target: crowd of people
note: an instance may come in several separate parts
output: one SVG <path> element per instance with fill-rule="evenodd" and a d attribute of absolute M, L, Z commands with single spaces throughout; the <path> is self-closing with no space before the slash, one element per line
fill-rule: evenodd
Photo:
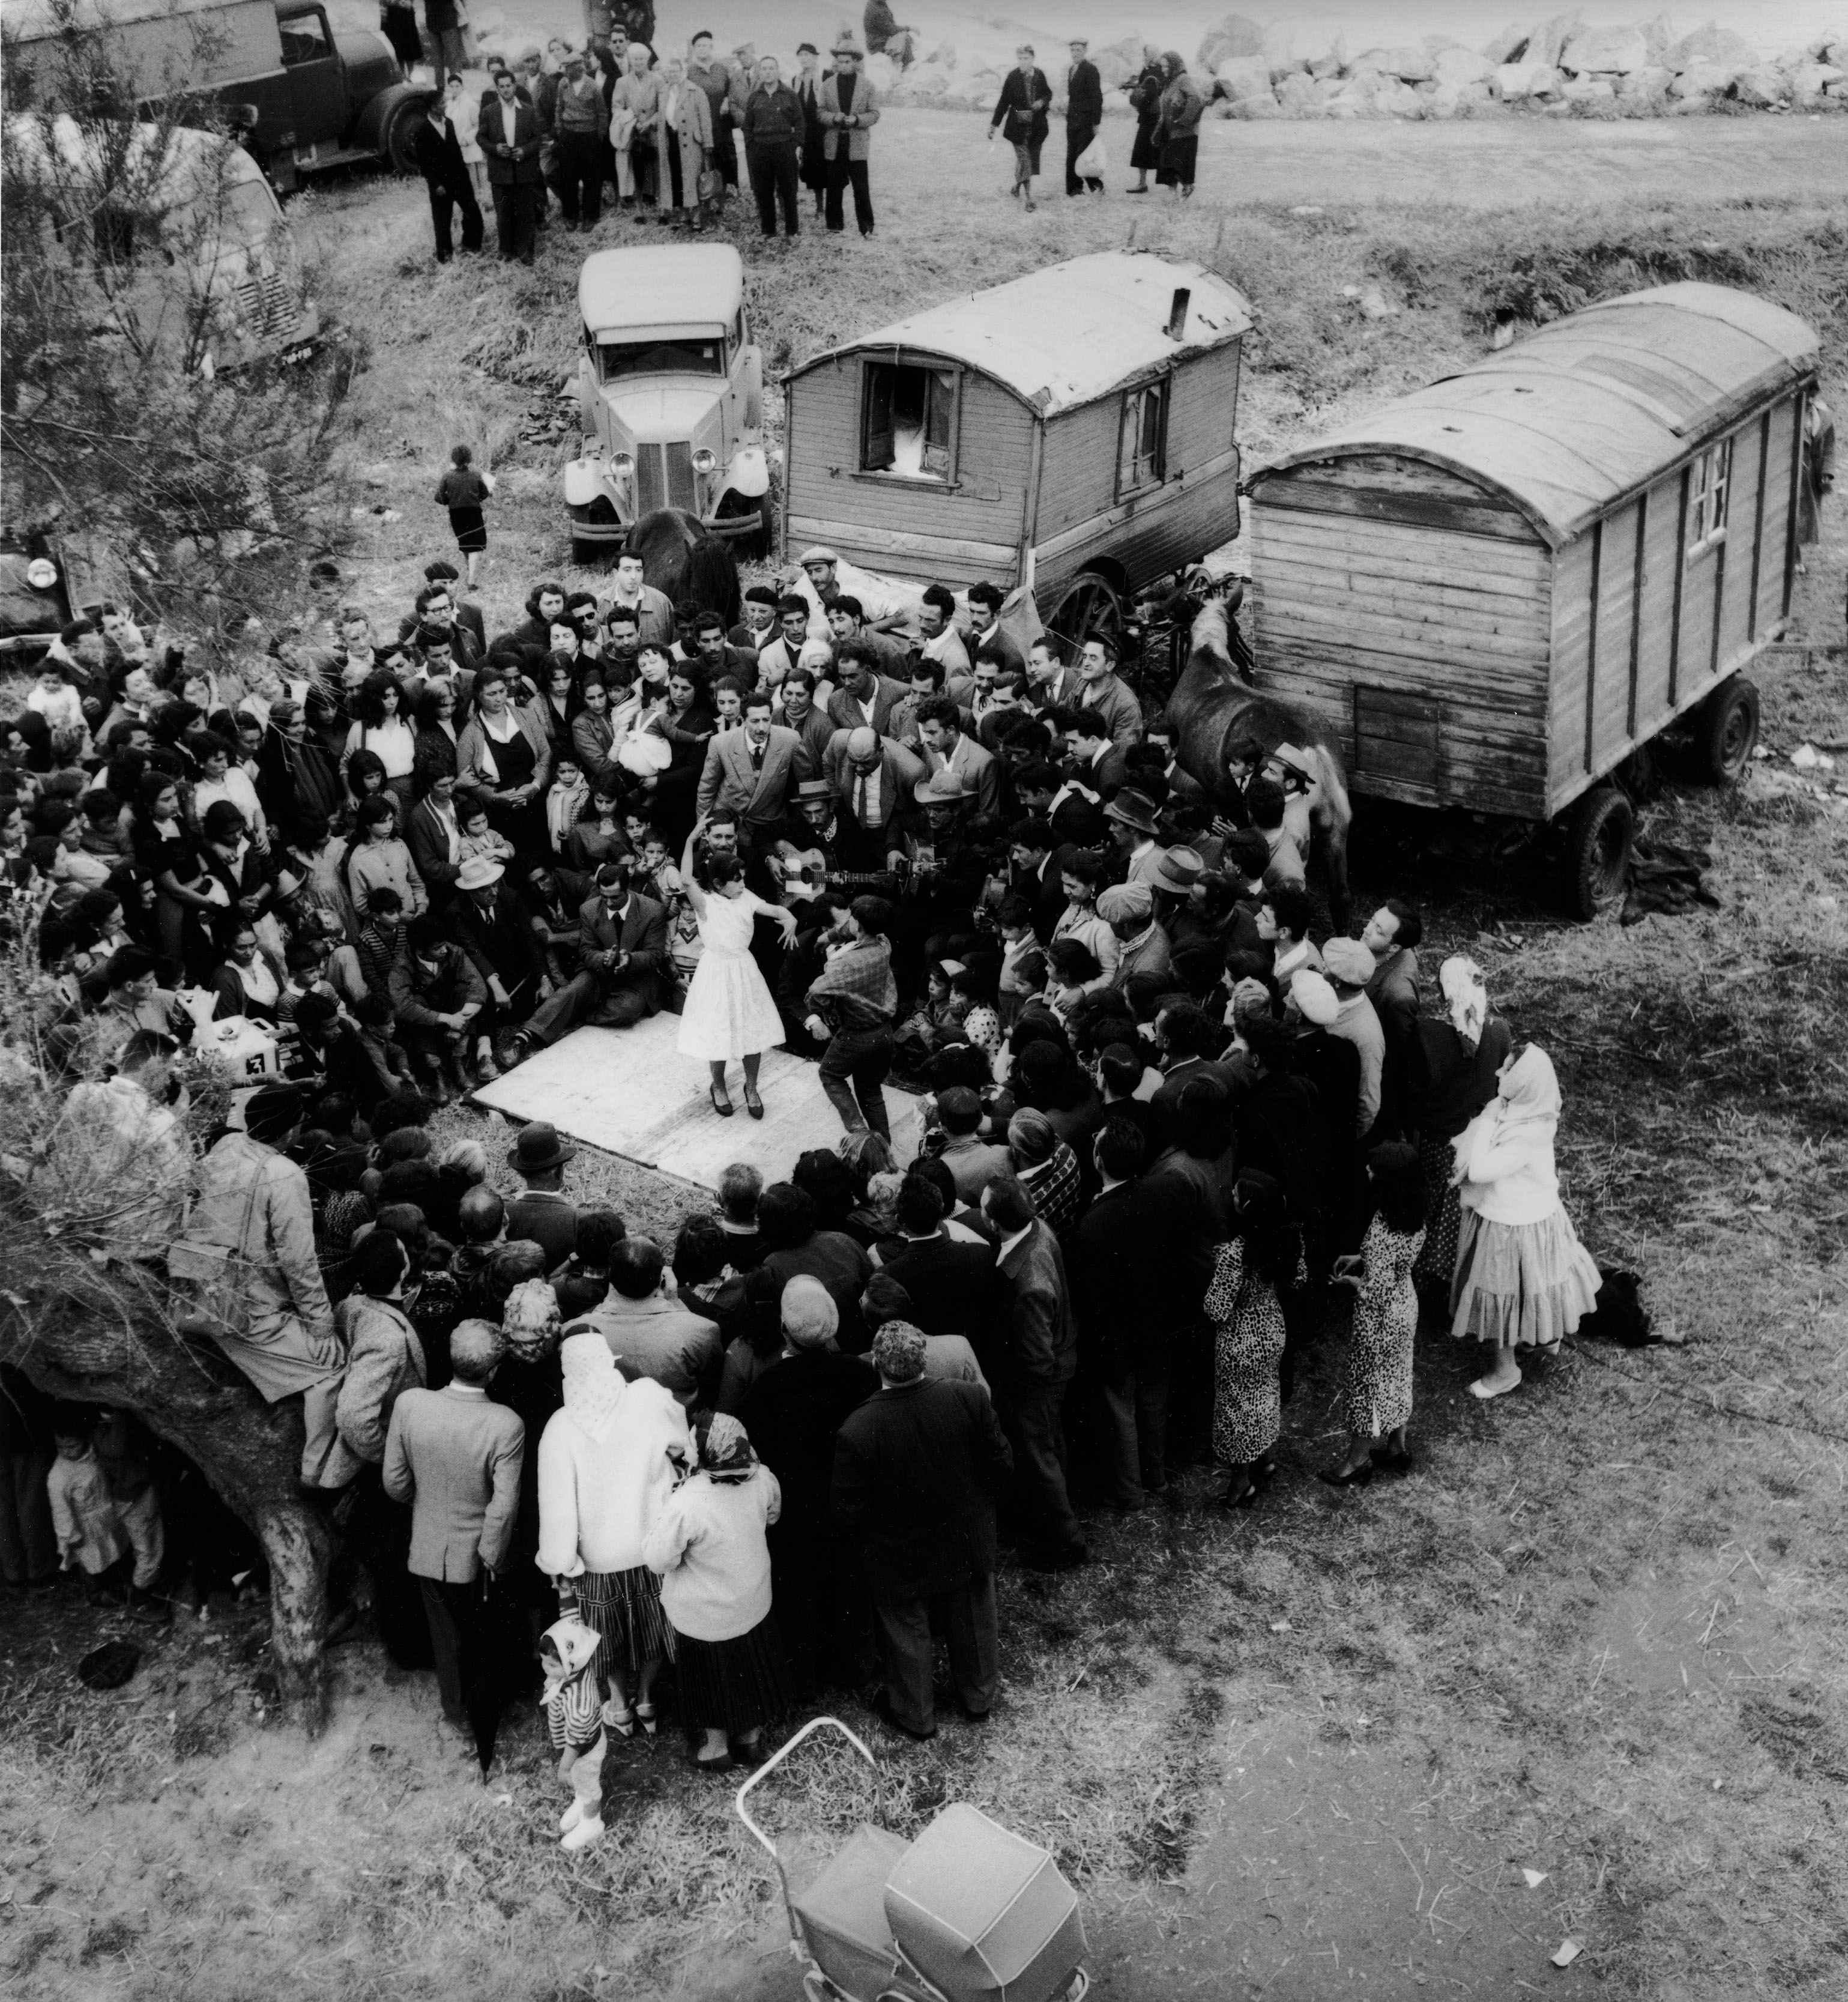
<path fill-rule="evenodd" d="M 696 30 L 681 51 L 657 47 L 652 6 L 613 7 L 581 44 L 560 37 L 488 62 L 489 88 L 478 92 L 461 72 L 476 60 L 462 28 L 438 23 L 455 12 L 454 0 L 427 0 L 436 83 L 413 148 L 431 198 L 438 261 L 452 259 L 459 216 L 465 253 L 485 248 L 484 203 L 493 210 L 500 258 L 533 263 L 538 234 L 553 211 L 566 231 L 593 232 L 607 210 L 626 221 L 706 230 L 730 194 L 749 189 L 764 236 L 798 235 L 805 191 L 828 231 L 844 232 L 848 193 L 860 235 L 875 234 L 870 166 L 873 131 L 880 119 L 879 91 L 863 67 L 869 52 L 909 62 L 915 31 L 898 26 L 883 0 L 866 6 L 864 47 L 844 31 L 830 47 L 828 68 L 815 43 L 799 44 L 793 73 L 749 41 L 721 54 L 710 31 Z M 1073 37 L 1057 92 L 1026 44 L 1004 82 L 989 130 L 1010 142 L 1016 162 L 1011 193 L 1033 211 L 1032 183 L 1055 108 L 1065 121 L 1065 191 L 1072 197 L 1104 193 L 1104 88 L 1085 37 Z M 1128 96 L 1137 122 L 1128 162 L 1136 176 L 1128 192 L 1146 194 L 1150 172 L 1180 200 L 1194 193 L 1199 124 L 1211 99 L 1179 53 L 1148 45 Z M 422 51 L 412 23 L 406 42 Z"/>
<path fill-rule="evenodd" d="M 753 588 L 737 626 L 653 591 L 626 557 L 602 596 L 539 581 L 502 630 L 434 563 L 395 619 L 347 607 L 324 656 L 296 638 L 207 670 L 106 605 L 65 630 L 20 713 L 0 726 L 0 861 L 15 926 L 37 926 L 46 1051 L 103 1070 L 75 1087 L 33 1172 L 51 1195 L 113 1174 L 117 1238 L 189 1275 L 228 1261 L 236 1302 L 204 1295 L 197 1324 L 269 1402 L 301 1400 L 304 1488 L 337 1512 L 396 1658 L 435 1663 L 446 1724 L 469 1749 L 501 1686 L 507 1607 L 574 1797 L 561 1833 L 576 1847 L 601 1832 L 595 1777 L 610 1739 L 657 1730 L 667 1689 L 703 1767 L 757 1758 L 775 1718 L 832 1684 L 869 1690 L 897 1731 L 931 1735 L 933 1634 L 947 1639 L 957 1704 L 978 1721 L 995 1700 L 997 1543 L 1046 1571 L 1087 1561 L 1080 1511 L 1141 1509 L 1195 1460 L 1222 1469 L 1226 1507 L 1254 1506 L 1275 1474 L 1283 1410 L 1312 1352 L 1341 1343 L 1346 1446 L 1320 1476 L 1341 1487 L 1407 1472 L 1419 1317 L 1482 1348 L 1480 1399 L 1513 1390 L 1590 1310 L 1599 1278 L 1562 1208 L 1553 1155 L 1560 1093 L 1544 1052 L 1515 1045 L 1468 957 L 1423 973 L 1420 912 L 1391 898 L 1350 938 L 1323 923 L 1304 872 L 1310 772 L 1288 750 L 1241 742 L 1214 793 L 1184 769 L 1104 638 L 1072 650 L 1019 623 L 996 588 L 930 589 L 908 619 L 818 546 L 778 585 Z M 500 1178 L 479 1141 L 433 1142 L 434 1107 L 583 1021 L 625 1027 L 681 1012 L 724 1117 L 734 1032 L 814 1055 L 844 1135 L 772 1185 L 741 1166 L 664 1243 L 570 1192 L 571 1148 L 542 1124 L 521 1128 Z M 90 1414 L 58 1414 L 6 1449 L 12 1472 L 41 1451 L 40 1549 L 9 1478 L 0 1551 L 9 1582 L 42 1571 L 47 1526 L 64 1560 L 136 1596 L 155 1591 L 162 1561 L 135 1484 L 103 1468 Z M 264 1083 L 190 1166 L 183 1046 L 232 1018 L 265 1049 Z M 896 1156 L 883 1087 L 889 1075 L 925 1094 L 918 1158 Z"/>
<path fill-rule="evenodd" d="M 560 37 L 487 64 L 490 88 L 477 94 L 460 72 L 471 56 L 459 30 L 449 41 L 431 21 L 431 40 L 439 52 L 435 89 L 415 136 L 415 157 L 430 194 L 438 262 L 450 260 L 459 214 L 465 253 L 484 249 L 483 199 L 492 201 L 500 258 L 531 263 L 554 202 L 563 228 L 590 234 L 609 209 L 626 221 L 703 231 L 741 185 L 753 194 L 763 235 L 798 235 L 805 191 L 828 231 L 842 232 L 849 190 L 859 234 L 875 233 L 869 166 L 872 133 L 880 117 L 877 90 L 863 70 L 866 51 L 847 33 L 835 40 L 825 72 L 815 44 L 799 44 L 794 72 L 786 78 L 781 60 L 747 43 L 721 54 L 710 30 L 694 31 L 682 52 L 655 47 L 652 8 L 608 9 L 611 18 L 581 44 Z M 428 0 L 433 15 L 452 0 Z"/>

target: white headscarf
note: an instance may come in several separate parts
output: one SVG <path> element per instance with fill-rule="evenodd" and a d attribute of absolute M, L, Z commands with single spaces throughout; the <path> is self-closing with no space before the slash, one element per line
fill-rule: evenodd
<path fill-rule="evenodd" d="M 1443 961 L 1439 971 L 1440 989 L 1449 1007 L 1450 1021 L 1468 1049 L 1473 1052 L 1480 1043 L 1490 1010 L 1484 975 L 1478 964 L 1467 956 L 1458 955 Z"/>
<path fill-rule="evenodd" d="M 570 1336 L 562 1343 L 560 1352 L 563 1383 L 563 1407 L 577 1425 L 594 1442 L 601 1443 L 608 1437 L 626 1387 L 608 1345 L 600 1334 L 590 1333 Z"/>

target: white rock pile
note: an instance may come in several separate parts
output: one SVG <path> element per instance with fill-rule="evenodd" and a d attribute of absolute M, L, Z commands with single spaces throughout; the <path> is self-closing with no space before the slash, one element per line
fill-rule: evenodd
<path fill-rule="evenodd" d="M 1194 54 L 1194 75 L 1212 87 L 1220 117 L 1241 118 L 1452 117 L 1480 115 L 1500 105 L 1558 115 L 1669 116 L 1714 110 L 1848 110 L 1848 28 L 1773 55 L 1734 31 L 1710 25 L 1682 35 L 1665 15 L 1632 26 L 1591 26 L 1575 12 L 1508 28 L 1480 49 L 1439 34 L 1403 46 L 1356 47 L 1346 30 L 1332 36 L 1298 20 L 1264 23 L 1229 13 L 1207 32 Z M 927 48 L 902 74 L 885 56 L 870 58 L 866 68 L 887 103 L 985 110 L 992 106 L 1013 56 L 997 47 L 962 51 L 947 41 Z M 1105 85 L 1107 109 L 1128 110 L 1126 89 L 1142 67 L 1142 40 L 1135 36 L 1090 51 Z M 1056 91 L 1062 82 L 1063 64 L 1042 63 Z"/>

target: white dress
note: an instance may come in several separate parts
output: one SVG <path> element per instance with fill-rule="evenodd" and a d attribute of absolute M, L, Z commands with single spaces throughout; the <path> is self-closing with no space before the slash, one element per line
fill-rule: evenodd
<path fill-rule="evenodd" d="M 748 890 L 734 899 L 709 894 L 698 923 L 704 949 L 694 971 L 678 1024 L 678 1052 L 711 1062 L 734 1059 L 765 1051 L 782 1042 L 786 1031 L 769 987 L 749 952 L 755 916 L 773 909 Z"/>

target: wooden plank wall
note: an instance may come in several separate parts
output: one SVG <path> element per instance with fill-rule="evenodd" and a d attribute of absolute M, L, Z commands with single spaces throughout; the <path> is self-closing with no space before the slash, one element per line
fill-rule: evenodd
<path fill-rule="evenodd" d="M 1339 735 L 1352 770 L 1355 685 L 1433 698 L 1441 705 L 1438 783 L 1432 787 L 1383 772 L 1353 771 L 1355 788 L 1428 804 L 1459 804 L 1531 818 L 1543 811 L 1546 782 L 1547 663 L 1552 619 L 1550 553 L 1526 522 L 1480 490 L 1421 464 L 1380 461 L 1305 468 L 1306 505 L 1298 507 L 1292 476 L 1267 479 L 1253 495 L 1252 628 L 1260 686 L 1309 707 Z M 1398 493 L 1409 512 L 1483 508 L 1501 516 L 1491 534 L 1379 517 L 1374 496 Z"/>
<path fill-rule="evenodd" d="M 1240 347 L 1236 343 L 1183 361 L 1175 371 L 1164 484 L 1118 504 L 1114 493 L 1123 398 L 1117 394 L 1048 420 L 1036 535 L 1036 588 L 1043 596 L 1101 555 L 1121 563 L 1133 585 L 1142 584 L 1194 560 L 1234 538 L 1239 528 L 1236 462 L 1227 459 L 1235 444 Z M 1194 476 L 1216 460 L 1224 463 L 1205 478 Z"/>
<path fill-rule="evenodd" d="M 1788 399 L 1750 416 L 1734 430 L 1728 532 L 1723 541 L 1686 562 L 1687 466 L 1679 466 L 1557 553 L 1553 584 L 1552 720 L 1547 756 L 1548 812 L 1554 813 L 1706 695 L 1773 636 L 1780 617 L 1796 403 Z"/>
<path fill-rule="evenodd" d="M 790 385 L 791 415 L 787 445 L 789 538 L 793 552 L 804 542 L 824 540 L 863 567 L 962 586 L 985 577 L 1006 585 L 1013 581 L 1030 472 L 1033 417 L 1023 405 L 989 379 L 969 370 L 964 372 L 956 487 L 951 489 L 859 475 L 860 360 L 846 357 L 807 371 Z"/>

